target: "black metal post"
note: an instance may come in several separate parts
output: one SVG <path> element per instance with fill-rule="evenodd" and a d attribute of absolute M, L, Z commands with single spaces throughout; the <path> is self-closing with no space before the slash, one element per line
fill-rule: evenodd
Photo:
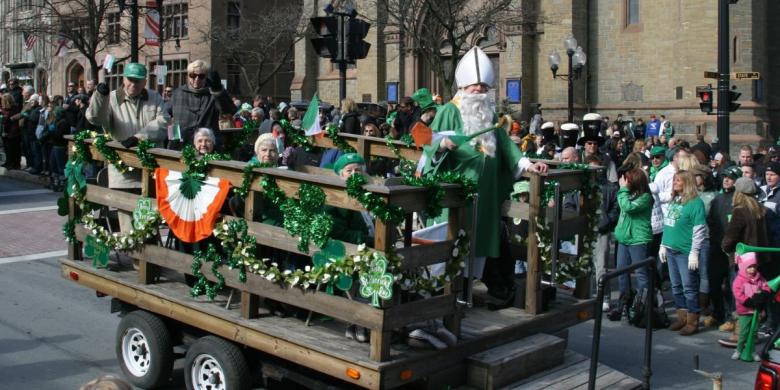
<path fill-rule="evenodd" d="M 718 82 L 717 113 L 717 133 L 719 145 L 724 145 L 727 151 L 730 144 L 729 135 L 729 120 L 730 108 L 729 93 L 730 75 L 729 52 L 729 0 L 718 0 L 718 71 L 719 75 Z"/>
<path fill-rule="evenodd" d="M 138 0 L 131 0 L 130 7 L 131 23 L 130 40 L 131 62 L 138 63 Z"/>
<path fill-rule="evenodd" d="M 574 50 L 567 50 L 568 62 L 568 73 L 567 77 L 568 87 L 568 122 L 573 124 L 573 81 L 574 77 L 573 72 L 572 65 Z"/>
<path fill-rule="evenodd" d="M 643 369 L 645 389 L 650 389 L 650 379 L 652 374 L 651 365 L 652 343 L 653 317 L 652 312 L 655 307 L 655 282 L 654 273 L 656 268 L 655 265 L 655 261 L 647 265 L 648 292 L 648 296 L 646 300 L 646 304 L 645 322 L 646 324 L 644 354 L 645 363 Z M 651 302 L 653 304 L 647 304 L 647 302 Z"/>
<path fill-rule="evenodd" d="M 339 67 L 339 106 L 341 109 L 342 102 L 346 97 L 346 77 L 347 63 L 346 30 L 348 22 L 346 14 L 338 13 L 338 49 L 337 60 Z"/>

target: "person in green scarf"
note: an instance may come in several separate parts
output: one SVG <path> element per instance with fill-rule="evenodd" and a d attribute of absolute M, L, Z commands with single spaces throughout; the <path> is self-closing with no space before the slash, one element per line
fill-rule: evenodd
<path fill-rule="evenodd" d="M 659 171 L 667 166 L 669 162 L 666 158 L 666 148 L 662 146 L 657 145 L 652 147 L 651 152 L 651 165 L 649 171 L 649 177 L 651 183 Z"/>

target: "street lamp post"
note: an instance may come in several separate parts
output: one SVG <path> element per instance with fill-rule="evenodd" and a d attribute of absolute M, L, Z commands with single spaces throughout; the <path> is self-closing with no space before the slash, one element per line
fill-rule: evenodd
<path fill-rule="evenodd" d="M 565 39 L 564 44 L 568 58 L 568 74 L 557 74 L 561 60 L 560 55 L 556 49 L 548 56 L 548 62 L 553 75 L 553 79 L 559 78 L 567 81 L 568 87 L 568 122 L 573 122 L 573 81 L 579 79 L 582 70 L 587 61 L 587 57 L 582 48 L 577 45 L 577 40 L 572 36 Z"/>

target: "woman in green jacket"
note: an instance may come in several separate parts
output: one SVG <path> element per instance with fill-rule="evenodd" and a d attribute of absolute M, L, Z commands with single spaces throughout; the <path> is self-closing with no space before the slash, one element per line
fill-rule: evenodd
<path fill-rule="evenodd" d="M 615 236 L 618 243 L 617 258 L 617 267 L 621 268 L 643 260 L 647 257 L 647 246 L 652 240 L 653 236 L 651 224 L 651 217 L 653 202 L 653 198 L 650 192 L 647 175 L 641 169 L 635 168 L 624 173 L 619 180 L 620 189 L 617 194 L 617 199 L 620 213 L 615 232 Z M 643 268 L 638 268 L 636 272 L 638 289 L 647 288 L 647 271 Z M 629 275 L 621 275 L 619 279 L 619 288 L 622 295 L 626 296 L 629 289 Z"/>

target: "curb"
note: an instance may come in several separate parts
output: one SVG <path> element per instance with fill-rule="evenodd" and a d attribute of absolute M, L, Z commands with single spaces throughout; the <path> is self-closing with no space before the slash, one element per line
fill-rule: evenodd
<path fill-rule="evenodd" d="M 47 179 L 38 175 L 34 175 L 24 171 L 20 170 L 9 170 L 3 167 L 0 167 L 0 177 L 5 177 L 17 180 L 39 185 L 43 187 L 47 184 L 48 180 Z"/>

